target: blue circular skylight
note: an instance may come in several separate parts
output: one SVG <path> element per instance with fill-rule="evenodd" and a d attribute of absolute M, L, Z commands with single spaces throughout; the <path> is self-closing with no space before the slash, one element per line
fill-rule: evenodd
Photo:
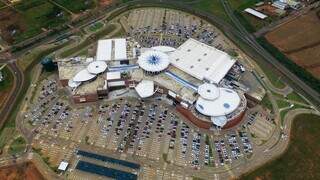
<path fill-rule="evenodd" d="M 148 57 L 148 61 L 149 63 L 154 65 L 159 64 L 160 60 L 160 57 L 156 55 L 151 55 Z"/>
<path fill-rule="evenodd" d="M 230 105 L 228 103 L 224 103 L 223 106 L 228 109 L 229 107 L 230 109 Z"/>

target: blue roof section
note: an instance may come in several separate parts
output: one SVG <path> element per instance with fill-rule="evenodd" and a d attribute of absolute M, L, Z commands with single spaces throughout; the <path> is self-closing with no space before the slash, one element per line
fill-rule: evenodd
<path fill-rule="evenodd" d="M 137 65 L 127 65 L 123 66 L 116 66 L 110 67 L 108 68 L 110 72 L 115 72 L 122 71 L 120 72 L 127 71 L 134 69 L 138 69 L 140 67 Z"/>
<path fill-rule="evenodd" d="M 166 71 L 165 74 L 172 78 L 182 85 L 191 89 L 195 91 L 199 90 L 197 89 L 199 88 L 195 85 L 185 80 L 173 73 L 169 71 Z"/>
<path fill-rule="evenodd" d="M 126 161 L 113 158 L 106 156 L 101 155 L 89 152 L 80 150 L 78 150 L 77 153 L 77 155 L 79 155 L 94 159 L 115 164 L 127 167 L 134 169 L 139 169 L 140 167 L 140 165 L 138 164 Z"/>
<path fill-rule="evenodd" d="M 109 168 L 91 163 L 84 161 L 79 161 L 76 167 L 77 170 L 81 170 L 82 171 L 91 173 L 104 176 L 118 180 L 135 180 L 137 179 L 137 175 L 123 171 L 115 169 Z"/>

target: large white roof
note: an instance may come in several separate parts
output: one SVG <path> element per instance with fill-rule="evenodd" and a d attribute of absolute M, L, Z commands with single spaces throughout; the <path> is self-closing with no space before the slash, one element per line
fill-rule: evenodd
<path fill-rule="evenodd" d="M 99 40 L 98 43 L 96 55 L 96 60 L 99 61 L 104 61 L 119 60 L 123 60 L 127 59 L 127 44 L 126 39 L 122 38 L 118 38 L 120 39 L 109 39 Z"/>
<path fill-rule="evenodd" d="M 69 164 L 67 162 L 63 161 L 59 164 L 58 170 L 65 171 L 67 168 Z"/>
<path fill-rule="evenodd" d="M 169 53 L 175 51 L 176 49 L 172 47 L 168 46 L 155 46 L 150 49 L 152 49 L 158 51 L 164 52 L 165 53 Z"/>
<path fill-rule="evenodd" d="M 87 67 L 88 72 L 93 74 L 97 74 L 101 73 L 105 71 L 107 67 L 107 64 L 103 61 L 94 61 L 90 63 Z"/>
<path fill-rule="evenodd" d="M 106 61 L 111 60 L 112 50 L 112 41 L 109 39 L 105 39 L 107 40 L 99 40 L 98 42 L 96 56 L 96 60 L 101 61 Z"/>
<path fill-rule="evenodd" d="M 208 100 L 213 100 L 219 97 L 220 96 L 220 92 L 219 88 L 216 85 L 212 84 L 207 83 L 200 85 L 198 88 L 198 92 L 201 97 Z"/>
<path fill-rule="evenodd" d="M 246 8 L 244 11 L 261 19 L 264 19 L 268 17 L 268 16 L 262 13 L 251 8 Z"/>
<path fill-rule="evenodd" d="M 107 80 L 116 80 L 121 79 L 121 72 L 119 71 L 116 71 L 112 72 L 107 72 L 106 75 Z"/>
<path fill-rule="evenodd" d="M 69 79 L 68 84 L 69 87 L 74 88 L 78 87 L 81 83 L 82 82 L 76 82 L 71 79 Z"/>
<path fill-rule="evenodd" d="M 218 126 L 223 127 L 227 122 L 227 117 L 225 116 L 219 116 L 217 117 L 211 117 L 211 119 L 212 123 Z"/>
<path fill-rule="evenodd" d="M 141 55 L 138 59 L 138 63 L 140 67 L 146 71 L 151 72 L 158 72 L 162 71 L 167 68 L 170 63 L 168 55 L 162 52 L 158 51 L 151 50 L 143 53 Z"/>
<path fill-rule="evenodd" d="M 217 84 L 221 81 L 231 68 L 235 62 L 228 54 L 224 52 L 193 39 L 189 39 L 184 43 L 175 51 L 169 54 L 170 62 L 172 65 L 198 79 L 202 80 L 206 79 L 212 83 L 216 83 Z"/>
<path fill-rule="evenodd" d="M 142 80 L 135 88 L 136 92 L 138 93 L 141 98 L 146 98 L 151 96 L 155 93 L 154 90 L 154 82 L 149 80 Z"/>
<path fill-rule="evenodd" d="M 96 77 L 96 75 L 89 73 L 90 72 L 86 69 L 84 69 L 82 70 L 76 74 L 73 78 L 73 81 L 78 82 L 82 82 L 90 80 Z"/>
<path fill-rule="evenodd" d="M 114 43 L 114 60 L 123 60 L 127 59 L 127 47 L 126 49 L 127 44 L 126 39 L 122 38 L 123 39 L 113 39 Z"/>
<path fill-rule="evenodd" d="M 208 116 L 214 116 L 214 117 L 226 115 L 231 113 L 237 109 L 239 105 L 241 100 L 238 94 L 233 90 L 225 88 L 218 88 L 219 90 L 219 96 L 213 100 L 206 99 L 201 96 L 197 98 L 196 105 L 196 109 L 202 114 Z"/>

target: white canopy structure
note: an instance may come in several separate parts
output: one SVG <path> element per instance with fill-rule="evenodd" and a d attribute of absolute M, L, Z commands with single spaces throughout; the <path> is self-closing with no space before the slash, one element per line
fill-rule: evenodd
<path fill-rule="evenodd" d="M 59 164 L 58 169 L 58 170 L 65 171 L 66 171 L 67 168 L 69 164 L 68 162 L 63 161 Z"/>
<path fill-rule="evenodd" d="M 99 74 L 103 72 L 107 69 L 107 64 L 103 61 L 94 61 L 90 63 L 87 67 L 88 72 L 92 74 Z"/>
<path fill-rule="evenodd" d="M 244 11 L 252 15 L 261 19 L 264 19 L 268 17 L 268 16 L 262 13 L 251 8 L 246 8 Z"/>
<path fill-rule="evenodd" d="M 212 123 L 218 126 L 223 127 L 225 124 L 226 126 L 227 121 L 228 121 L 226 116 L 219 116 L 217 117 L 211 117 L 211 119 Z"/>
<path fill-rule="evenodd" d="M 170 62 L 172 65 L 183 71 L 200 80 L 208 80 L 209 82 L 218 84 L 224 77 L 229 71 L 233 65 L 236 61 L 233 59 L 226 53 L 215 48 L 193 39 L 189 39 L 184 43 L 175 51 L 169 54 Z"/>
<path fill-rule="evenodd" d="M 138 59 L 138 63 L 140 67 L 144 70 L 148 72 L 155 73 L 160 72 L 164 70 L 168 67 L 170 63 L 168 55 L 162 52 L 158 51 L 151 50 L 143 53 L 141 55 Z"/>
<path fill-rule="evenodd" d="M 213 96 L 206 94 L 202 94 L 205 96 L 200 96 L 196 102 L 196 109 L 202 114 L 208 116 L 215 117 L 227 115 L 231 113 L 237 109 L 240 104 L 241 100 L 241 99 L 237 93 L 233 90 L 225 88 L 217 88 L 219 92 L 218 97 L 215 93 Z M 216 97 L 212 100 L 209 100 L 213 98 L 211 97 Z M 206 98 L 209 97 L 210 99 Z"/>
<path fill-rule="evenodd" d="M 126 60 L 127 58 L 127 46 L 126 48 L 127 44 L 126 39 L 122 38 L 120 39 L 113 39 L 114 43 L 114 60 Z"/>
<path fill-rule="evenodd" d="M 172 47 L 168 46 L 155 46 L 150 49 L 152 49 L 156 51 L 160 51 L 165 53 L 169 53 L 175 51 L 176 49 Z"/>
<path fill-rule="evenodd" d="M 135 88 L 136 91 L 141 98 L 145 98 L 150 97 L 155 93 L 154 88 L 154 82 L 149 80 L 142 80 Z"/>
<path fill-rule="evenodd" d="M 96 77 L 96 75 L 90 73 L 87 69 L 84 69 L 82 70 L 75 75 L 72 80 L 76 82 L 82 82 L 90 80 Z"/>
<path fill-rule="evenodd" d="M 198 88 L 198 92 L 201 97 L 208 100 L 214 100 L 220 96 L 220 92 L 219 88 L 216 85 L 212 84 L 207 83 L 200 85 Z"/>
<path fill-rule="evenodd" d="M 96 56 L 96 60 L 99 61 L 106 61 L 111 60 L 112 48 L 112 41 L 108 39 L 104 40 L 99 40 L 98 42 Z"/>
<path fill-rule="evenodd" d="M 117 61 L 122 60 L 126 60 L 127 58 L 127 44 L 126 39 L 122 38 L 118 38 L 120 39 L 109 39 L 99 40 L 98 43 L 96 55 L 96 60 L 99 61 L 110 61 L 114 60 Z"/>
<path fill-rule="evenodd" d="M 81 83 L 82 82 L 77 82 L 72 80 L 71 78 L 68 82 L 68 86 L 72 88 L 74 88 L 78 87 Z"/>

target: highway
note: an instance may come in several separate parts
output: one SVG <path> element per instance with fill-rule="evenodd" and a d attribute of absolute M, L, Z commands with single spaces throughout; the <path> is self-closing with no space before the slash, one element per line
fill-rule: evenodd
<path fill-rule="evenodd" d="M 7 98 L 5 103 L 0 112 L 0 118 L 1 116 L 0 123 L 0 127 L 2 127 L 4 123 L 7 119 L 16 105 L 17 99 L 20 94 L 24 85 L 24 75 L 23 71 L 19 68 L 16 62 L 12 62 L 7 64 L 9 65 L 7 66 L 13 74 L 14 76 L 14 81 L 12 89 L 9 96 Z"/>

